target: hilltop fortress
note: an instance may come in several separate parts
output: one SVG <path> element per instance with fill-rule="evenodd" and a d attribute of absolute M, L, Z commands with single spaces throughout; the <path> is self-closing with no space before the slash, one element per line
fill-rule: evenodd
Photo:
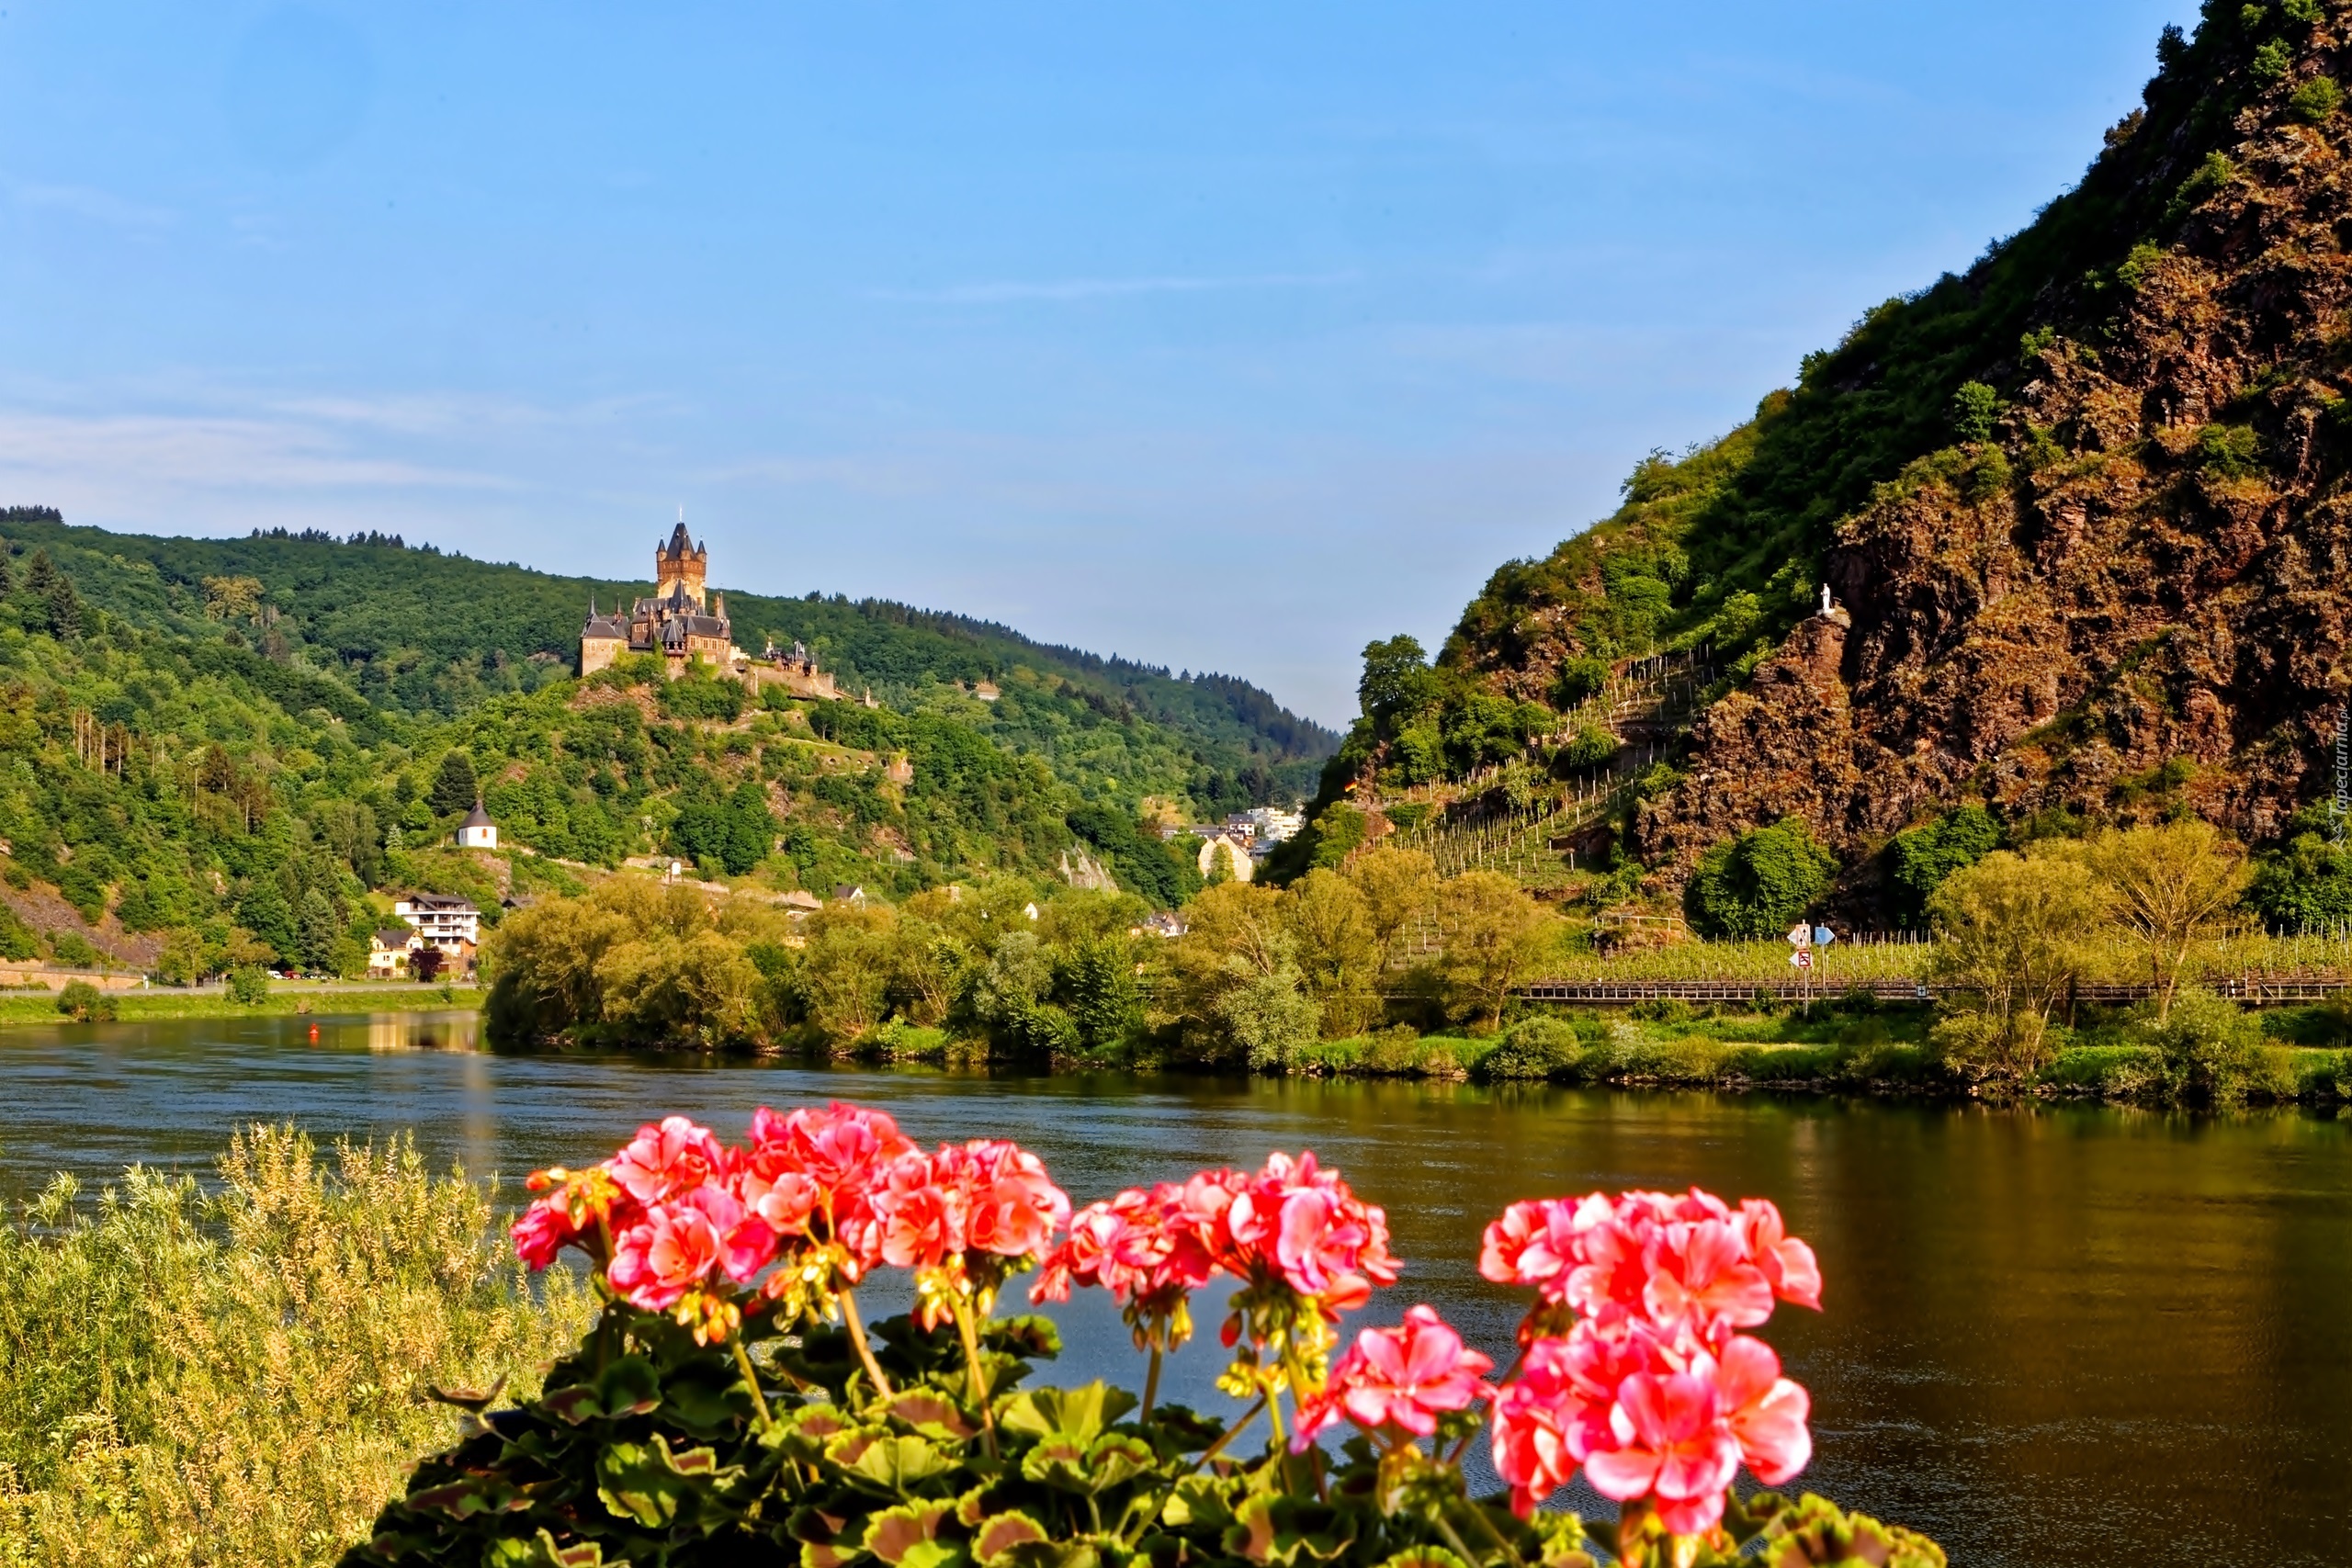
<path fill-rule="evenodd" d="M 667 677 L 675 680 L 698 664 L 714 676 L 739 680 L 756 692 L 762 685 L 778 684 L 793 696 L 826 700 L 842 698 L 831 672 L 820 671 L 807 647 L 796 642 L 788 652 L 771 644 L 756 658 L 735 647 L 722 595 L 707 595 L 708 549 L 691 541 L 682 517 L 666 543 L 656 547 L 654 594 L 636 599 L 628 615 L 598 613 L 593 596 L 580 638 L 579 672 L 584 677 L 610 666 L 624 654 L 660 656 Z"/>

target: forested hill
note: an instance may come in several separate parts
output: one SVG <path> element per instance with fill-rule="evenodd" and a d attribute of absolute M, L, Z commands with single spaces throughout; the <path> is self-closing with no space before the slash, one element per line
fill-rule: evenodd
<path fill-rule="evenodd" d="M 1148 820 L 1172 811 L 1188 819 L 1283 797 L 1329 738 L 1238 681 L 1187 679 L 1036 646 L 1000 628 L 884 605 L 728 595 L 741 642 L 805 640 L 863 701 L 804 701 L 700 674 L 672 682 L 650 657 L 574 679 L 571 644 L 592 585 L 377 540 L 148 538 L 66 526 L 51 512 L 0 513 L 0 959 L 119 963 L 180 979 L 266 961 L 347 973 L 365 966 L 369 932 L 390 919 L 390 896 L 409 888 L 468 896 L 491 919 L 537 892 L 572 891 L 632 857 L 675 858 L 763 899 L 854 884 L 887 896 L 1010 876 L 1022 898 L 1102 879 L 1163 908 L 1200 888 L 1193 840 L 1164 843 Z M 501 829 L 496 853 L 453 850 L 453 829 L 479 797 Z M 646 585 L 602 584 L 608 600 Z"/>
<path fill-rule="evenodd" d="M 2333 780 L 2335 723 L 2352 683 L 2352 6 L 2340 0 L 2207 0 L 2194 34 L 2165 28 L 2142 105 L 2107 132 L 2079 182 L 1968 266 L 1867 310 L 1841 343 L 1805 357 L 1795 386 L 1764 396 L 1753 420 L 1715 441 L 1638 465 L 1619 511 L 1537 559 L 1506 563 L 1467 609 L 1433 670 L 1370 671 L 1366 713 L 1327 783 L 1379 779 L 1384 789 L 1509 758 L 1566 773 L 1608 744 L 1562 728 L 1582 703 L 1662 761 L 1613 837 L 1653 892 L 1669 892 L 1728 840 L 1770 823 L 1802 822 L 1861 908 L 1894 836 L 1973 803 L 2015 839 L 2095 823 L 2193 811 L 2256 844 L 2281 845 Z M 1661 668 L 1699 686 L 1699 709 L 1669 746 L 1653 712 L 1627 729 L 1622 709 Z M 1481 702 L 1511 717 L 1506 745 L 1470 721 Z"/>
<path fill-rule="evenodd" d="M 530 691 L 572 669 L 582 617 L 592 594 L 607 609 L 650 590 L 648 582 L 566 577 L 405 545 L 393 538 L 276 532 L 223 539 L 142 536 L 69 525 L 50 508 L 17 507 L 0 513 L 0 531 L 25 548 L 46 547 L 87 602 L 144 626 L 218 639 L 220 604 L 207 600 L 205 580 L 246 578 L 258 584 L 260 620 L 251 640 L 274 659 L 326 672 L 378 707 L 455 716 L 494 694 Z M 804 641 L 846 689 L 903 710 L 949 709 L 1008 746 L 1167 795 L 1182 795 L 1204 814 L 1305 795 L 1339 738 L 1242 680 L 1214 673 L 1173 677 L 1166 670 L 1036 642 L 997 624 L 878 600 L 762 595 L 718 582 L 741 647 Z M 953 688 L 985 681 L 998 683 L 1005 696 L 993 705 L 957 698 Z"/>

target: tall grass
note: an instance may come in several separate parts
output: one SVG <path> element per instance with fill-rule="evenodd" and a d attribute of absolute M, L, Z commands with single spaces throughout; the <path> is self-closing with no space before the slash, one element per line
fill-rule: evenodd
<path fill-rule="evenodd" d="M 385 1147 L 337 1145 L 330 1166 L 302 1134 L 258 1126 L 237 1136 L 221 1160 L 219 1193 L 135 1168 L 91 1203 L 62 1175 L 16 1220 L 0 1221 L 0 1566 L 15 1568 L 331 1563 L 360 1534 L 419 1455 L 447 1445 L 457 1412 L 428 1398 L 428 1386 L 534 1389 L 542 1365 L 583 1332 L 593 1303 L 573 1276 L 551 1273 L 534 1290 L 492 1227 L 494 1194 L 457 1171 L 435 1177 L 405 1137 Z"/>
<path fill-rule="evenodd" d="M 1602 955 L 1589 953 L 1568 956 L 1548 966 L 1548 979 L 1604 982 L 1695 981 L 1765 984 L 1793 982 L 1801 974 L 1788 963 L 1792 950 L 1784 941 L 1683 942 Z M 2189 979 L 2211 985 L 2250 975 L 2352 978 L 2352 935 L 2266 933 L 2256 930 L 2199 942 L 2191 956 Z M 1924 940 L 1864 935 L 1814 950 L 1813 983 L 1817 991 L 1833 994 L 1849 984 L 1871 981 L 1914 981 L 1927 978 L 1933 945 Z M 2083 978 L 2096 982 L 2133 983 L 2149 978 L 2144 952 L 2120 938 L 2097 934 L 2085 942 Z"/>

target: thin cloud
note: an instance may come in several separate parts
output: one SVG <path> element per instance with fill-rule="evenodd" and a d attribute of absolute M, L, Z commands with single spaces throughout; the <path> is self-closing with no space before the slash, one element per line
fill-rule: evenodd
<path fill-rule="evenodd" d="M 142 415 L 88 417 L 0 410 L 0 473 L 65 485 L 135 473 L 146 483 L 211 489 L 340 490 L 372 489 L 511 490 L 518 487 L 501 477 L 353 452 L 328 432 L 292 422 L 211 416 Z"/>
<path fill-rule="evenodd" d="M 1056 280 L 978 282 L 927 290 L 880 289 L 868 291 L 868 298 L 901 302 L 956 305 L 1020 302 L 1062 302 L 1157 294 L 1213 292 L 1252 289 L 1330 287 L 1354 281 L 1359 275 L 1351 272 L 1296 274 L 1271 274 L 1222 276 L 1159 276 L 1121 278 L 1080 278 Z"/>
<path fill-rule="evenodd" d="M 175 223 L 177 215 L 170 209 L 135 202 L 99 188 L 71 185 L 60 185 L 8 179 L 5 182 L 11 196 L 21 206 L 61 211 L 110 226 L 137 231 L 153 231 Z"/>

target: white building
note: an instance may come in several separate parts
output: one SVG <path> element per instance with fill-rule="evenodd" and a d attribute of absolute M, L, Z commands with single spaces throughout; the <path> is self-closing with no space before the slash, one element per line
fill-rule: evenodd
<path fill-rule="evenodd" d="M 394 914 L 415 928 L 422 940 L 456 957 L 470 952 L 479 941 L 480 911 L 466 899 L 450 896 L 417 893 L 402 897 L 394 903 Z"/>
<path fill-rule="evenodd" d="M 1224 873 L 1231 881 L 1245 882 L 1252 880 L 1254 868 L 1248 843 L 1244 840 L 1221 832 L 1204 840 L 1197 858 L 1198 870 L 1204 879 L 1216 876 L 1222 860 Z"/>
<path fill-rule="evenodd" d="M 461 848 L 492 850 L 498 848 L 498 829 L 487 814 L 479 797 L 471 811 L 458 828 L 458 843 Z"/>

